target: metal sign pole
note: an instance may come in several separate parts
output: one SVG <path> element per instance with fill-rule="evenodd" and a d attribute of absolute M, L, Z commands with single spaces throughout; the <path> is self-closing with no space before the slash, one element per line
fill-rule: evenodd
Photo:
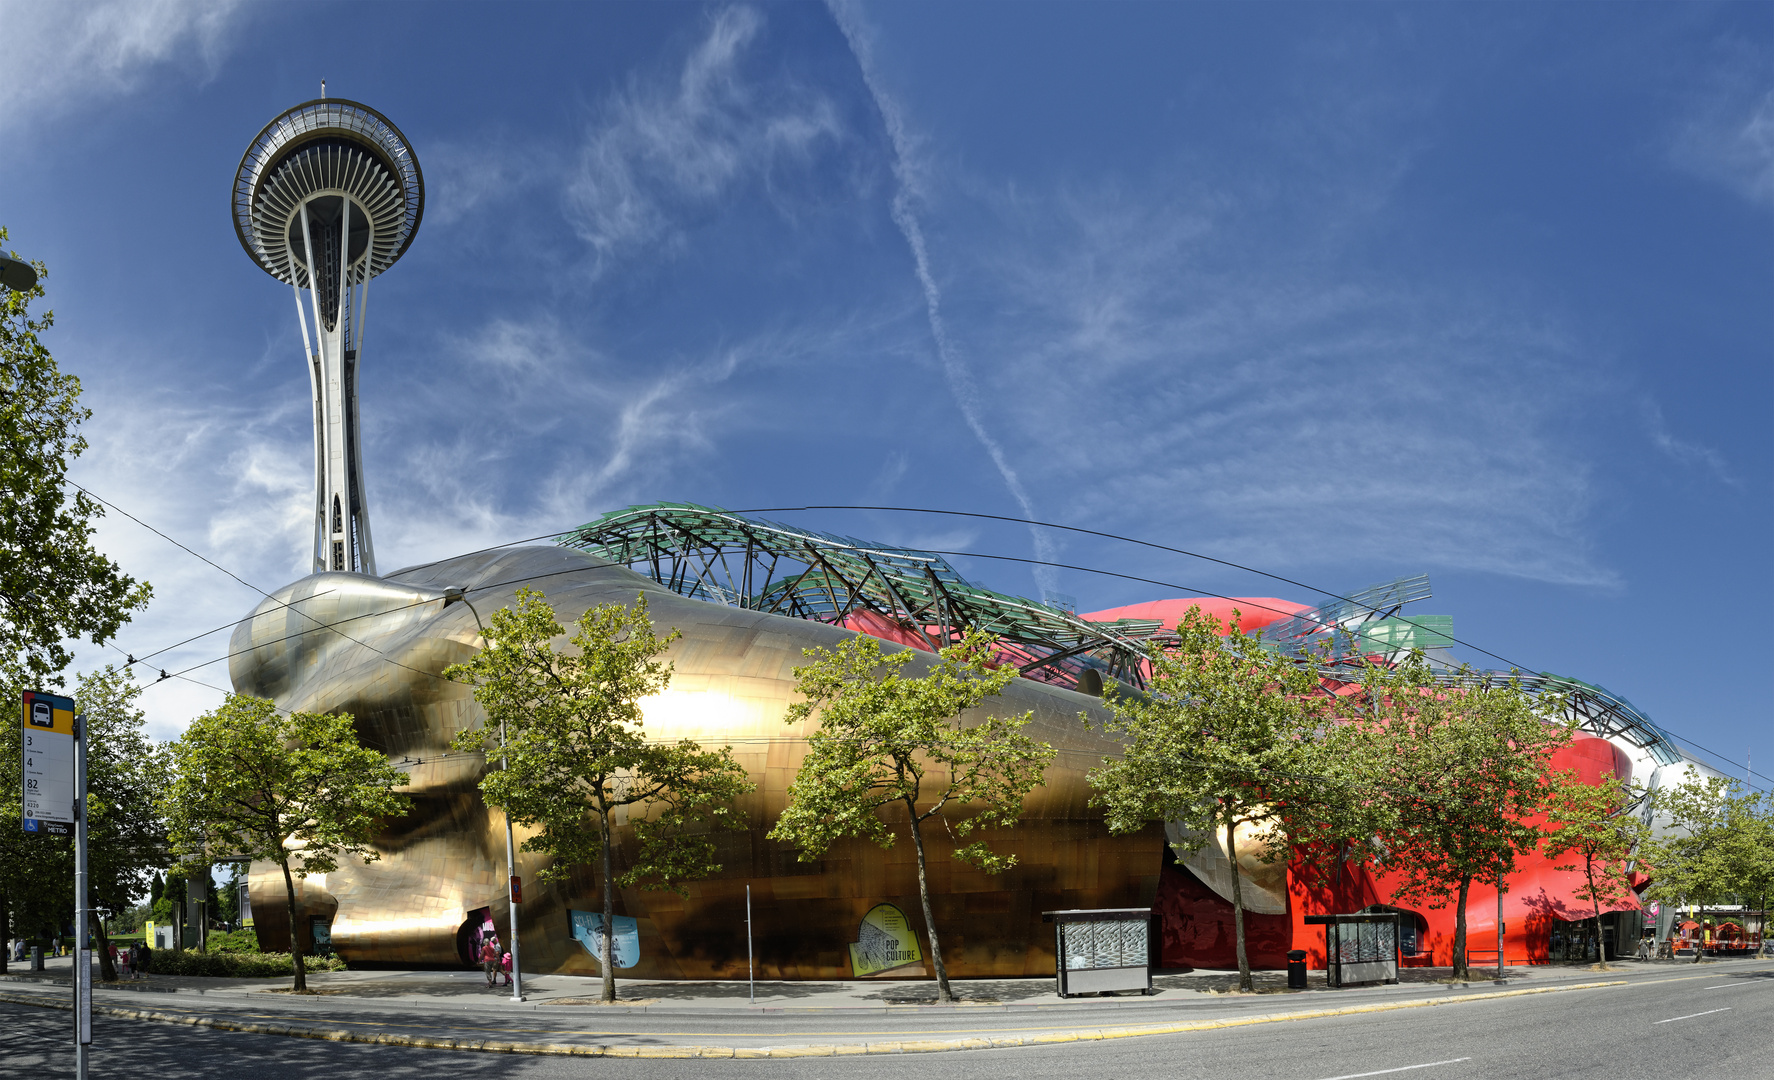
<path fill-rule="evenodd" d="M 92 1039 L 91 988 L 91 953 L 87 942 L 88 924 L 87 778 L 87 717 L 81 713 L 75 717 L 75 779 L 76 799 L 73 809 L 75 820 L 75 876 L 76 934 L 73 978 L 76 1031 L 76 1080 L 88 1080 L 88 1049 Z"/>
<path fill-rule="evenodd" d="M 507 854 L 509 931 L 511 943 L 512 970 L 511 975 L 512 1001 L 521 1002 L 525 1000 L 522 990 L 519 945 L 519 911 L 521 899 L 515 868 L 515 852 L 513 831 L 509 808 L 501 810 L 505 823 Z M 502 754 L 501 769 L 506 772 L 509 768 L 508 758 L 503 753 L 506 743 L 505 726 L 502 718 L 500 732 Z"/>
<path fill-rule="evenodd" d="M 751 903 L 751 888 L 748 882 L 746 889 L 746 914 L 748 957 L 748 1002 L 755 1005 L 755 964 L 753 942 Z"/>

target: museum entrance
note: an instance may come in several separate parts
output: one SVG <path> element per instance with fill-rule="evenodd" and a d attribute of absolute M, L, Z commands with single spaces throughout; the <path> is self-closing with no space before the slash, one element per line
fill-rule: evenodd
<path fill-rule="evenodd" d="M 466 918 L 459 928 L 456 937 L 459 956 L 466 968 L 476 969 L 480 968 L 479 952 L 480 946 L 486 934 L 497 934 L 489 906 L 469 911 Z"/>

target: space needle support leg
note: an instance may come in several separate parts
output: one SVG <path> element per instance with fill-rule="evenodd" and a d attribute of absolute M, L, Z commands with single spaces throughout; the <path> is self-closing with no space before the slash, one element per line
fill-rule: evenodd
<path fill-rule="evenodd" d="M 300 290 L 292 267 L 290 278 L 304 345 L 304 358 L 311 385 L 311 402 L 316 436 L 314 453 L 315 515 L 312 540 L 316 547 L 311 568 L 314 573 L 326 570 L 319 553 L 325 530 L 324 465 L 322 447 L 324 416 L 322 407 L 320 377 L 317 367 L 318 358 L 313 348 L 307 325 L 307 318 L 300 299 Z"/>
<path fill-rule="evenodd" d="M 319 484 L 322 524 L 316 556 L 323 569 L 332 569 L 328 555 L 331 531 L 326 519 L 328 502 L 332 437 L 330 419 L 338 404 L 331 398 L 331 359 L 328 355 L 327 342 L 319 306 L 318 280 L 307 203 L 301 205 L 302 226 L 310 288 L 310 305 L 320 360 L 319 382 L 322 405 L 320 427 L 317 431 L 318 444 L 324 446 Z"/>
<path fill-rule="evenodd" d="M 347 314 L 345 299 L 351 292 L 349 277 L 349 216 L 353 201 L 348 195 L 344 200 L 346 221 L 344 263 L 341 273 L 341 293 L 340 326 L 349 327 L 348 318 L 355 321 L 356 331 L 350 336 L 354 355 L 348 396 L 349 406 L 346 418 L 346 440 L 351 450 L 348 481 L 354 494 L 356 508 L 352 514 L 352 528 L 356 546 L 358 565 L 353 569 L 373 577 L 377 572 L 367 502 L 367 491 L 362 464 L 363 446 L 359 416 L 361 405 L 357 397 L 364 353 L 362 343 L 363 303 L 367 301 L 367 287 L 372 247 L 367 246 L 362 262 L 364 277 L 360 298 Z M 357 212 L 369 223 L 369 214 L 360 206 Z"/>

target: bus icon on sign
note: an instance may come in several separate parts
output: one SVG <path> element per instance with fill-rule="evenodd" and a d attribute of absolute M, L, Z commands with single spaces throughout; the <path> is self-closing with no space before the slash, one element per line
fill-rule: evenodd
<path fill-rule="evenodd" d="M 53 728 L 53 717 L 50 703 L 42 701 L 33 701 L 31 709 L 30 722 L 33 726 L 48 728 Z"/>

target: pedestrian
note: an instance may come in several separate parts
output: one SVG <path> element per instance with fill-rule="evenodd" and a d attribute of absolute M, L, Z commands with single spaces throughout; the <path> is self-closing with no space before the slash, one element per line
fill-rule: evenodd
<path fill-rule="evenodd" d="M 497 972 L 501 951 L 498 946 L 496 936 L 489 933 L 484 937 L 480 955 L 486 979 L 487 988 L 496 988 Z"/>
<path fill-rule="evenodd" d="M 503 953 L 501 958 L 500 969 L 504 976 L 504 985 L 508 986 L 512 986 L 512 954 L 508 951 Z"/>
<path fill-rule="evenodd" d="M 120 979 L 131 979 L 131 964 L 133 945 L 128 946 L 118 951 L 113 944 L 114 961 Z"/>

